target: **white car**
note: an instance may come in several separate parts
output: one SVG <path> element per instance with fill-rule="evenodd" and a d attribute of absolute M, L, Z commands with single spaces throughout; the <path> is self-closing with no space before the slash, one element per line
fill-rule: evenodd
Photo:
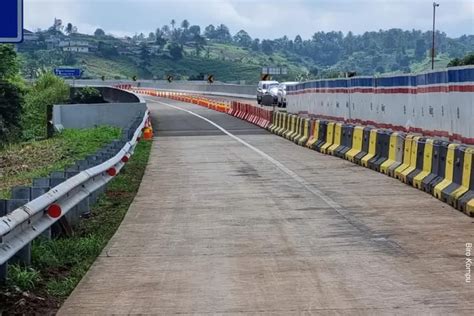
<path fill-rule="evenodd" d="M 286 96 L 287 92 L 286 90 L 288 86 L 295 85 L 299 83 L 300 82 L 283 82 L 279 84 L 277 91 L 277 99 L 276 103 L 278 104 L 278 107 L 286 107 L 287 103 Z"/>
<path fill-rule="evenodd" d="M 261 81 L 258 83 L 257 92 L 257 103 L 260 104 L 261 104 L 262 99 L 263 95 L 267 94 L 268 93 L 270 88 L 278 86 L 278 81 Z"/>

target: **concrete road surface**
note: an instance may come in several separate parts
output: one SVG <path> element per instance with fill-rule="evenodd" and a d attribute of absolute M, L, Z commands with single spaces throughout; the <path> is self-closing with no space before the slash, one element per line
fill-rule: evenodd
<path fill-rule="evenodd" d="M 339 315 L 393 314 L 406 315 L 433 314 L 474 314 L 473 283 L 465 283 L 466 263 L 466 243 L 474 241 L 474 220 L 428 195 L 386 176 L 343 160 L 306 149 L 235 118 L 197 106 L 163 99 L 150 104 L 157 133 L 144 179 L 137 195 L 117 233 L 60 310 L 60 315 L 149 314 L 259 314 L 286 315 L 308 314 Z"/>

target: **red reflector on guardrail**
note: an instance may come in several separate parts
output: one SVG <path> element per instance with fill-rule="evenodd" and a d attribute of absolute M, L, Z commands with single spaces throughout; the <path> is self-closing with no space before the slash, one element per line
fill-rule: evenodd
<path fill-rule="evenodd" d="M 121 160 L 121 161 L 125 163 L 129 161 L 129 157 L 127 156 L 123 156 Z"/>
<path fill-rule="evenodd" d="M 107 170 L 107 174 L 110 176 L 115 176 L 116 174 L 116 169 L 113 167 L 112 167 Z"/>
<path fill-rule="evenodd" d="M 48 215 L 53 218 L 57 218 L 61 216 L 62 210 L 60 205 L 56 204 L 53 204 L 49 206 L 47 210 Z"/>

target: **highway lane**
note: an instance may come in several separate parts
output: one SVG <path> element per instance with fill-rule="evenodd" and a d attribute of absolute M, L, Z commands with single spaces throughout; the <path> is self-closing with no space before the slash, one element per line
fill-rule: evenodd
<path fill-rule="evenodd" d="M 474 241 L 473 220 L 430 196 L 386 176 L 343 160 L 306 149 L 235 118 L 194 105 L 154 97 L 150 106 L 157 131 L 148 167 L 140 189 L 121 226 L 104 251 L 61 309 L 59 314 L 243 314 L 266 313 L 285 315 L 305 313 L 326 314 L 473 314 L 472 284 L 465 283 L 465 243 Z M 225 130 L 220 129 L 202 118 L 207 118 Z"/>

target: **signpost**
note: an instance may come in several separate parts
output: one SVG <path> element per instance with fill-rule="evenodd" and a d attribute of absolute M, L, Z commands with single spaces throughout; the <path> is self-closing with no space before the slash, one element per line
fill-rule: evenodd
<path fill-rule="evenodd" d="M 57 76 L 65 78 L 79 78 L 81 75 L 82 74 L 81 69 L 77 68 L 55 68 L 54 70 L 54 74 Z"/>
<path fill-rule="evenodd" d="M 57 76 L 65 78 L 72 78 L 73 80 L 73 87 L 75 87 L 75 79 L 80 78 L 82 74 L 82 70 L 78 68 L 55 68 L 54 70 L 54 74 Z"/>
<path fill-rule="evenodd" d="M 0 0 L 0 43 L 19 43 L 23 41 L 23 0 Z"/>

